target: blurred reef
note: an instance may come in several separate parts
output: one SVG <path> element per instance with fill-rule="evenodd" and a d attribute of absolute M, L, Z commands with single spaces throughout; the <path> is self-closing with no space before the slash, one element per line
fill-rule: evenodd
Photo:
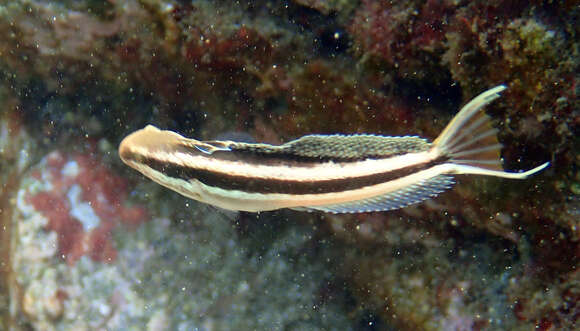
<path fill-rule="evenodd" d="M 0 2 L 0 326 L 7 330 L 305 330 L 577 330 L 580 316 L 580 70 L 580 5 L 578 1 L 460 0 L 393 1 L 303 0 L 281 1 L 23 0 Z M 517 172 L 551 160 L 551 168 L 525 181 L 461 177 L 454 189 L 431 201 L 397 211 L 344 216 L 282 211 L 257 214 L 226 213 L 187 199 L 150 182 L 121 164 L 115 149 L 125 135 L 150 123 L 204 140 L 229 132 L 245 132 L 259 142 L 279 143 L 310 133 L 370 133 L 435 138 L 460 107 L 478 93 L 502 83 L 509 89 L 487 109 L 500 133 L 505 168 Z"/>

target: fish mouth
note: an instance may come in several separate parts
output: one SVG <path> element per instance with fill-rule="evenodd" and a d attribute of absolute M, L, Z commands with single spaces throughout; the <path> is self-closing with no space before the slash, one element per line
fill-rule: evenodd
<path fill-rule="evenodd" d="M 137 154 L 132 151 L 133 147 L 134 136 L 140 132 L 138 131 L 137 131 L 124 138 L 121 142 L 118 149 L 119 156 L 120 158 L 124 163 L 129 165 L 130 162 L 135 160 Z"/>
<path fill-rule="evenodd" d="M 123 139 L 120 144 L 118 149 L 119 155 L 122 161 L 128 164 L 131 161 L 138 161 L 142 152 L 151 153 L 156 150 L 158 150 L 167 146 L 173 144 L 183 137 L 173 132 L 160 130 L 152 125 L 147 125 L 147 126 L 130 134 Z"/>

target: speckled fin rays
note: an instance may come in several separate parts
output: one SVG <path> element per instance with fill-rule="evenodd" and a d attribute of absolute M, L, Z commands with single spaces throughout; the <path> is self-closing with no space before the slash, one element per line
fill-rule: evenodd
<path fill-rule="evenodd" d="M 486 105 L 500 96 L 500 92 L 506 89 L 506 85 L 500 85 L 481 94 L 472 100 L 462 108 L 433 143 L 431 150 L 438 154 L 448 156 L 450 160 L 438 166 L 446 168 L 443 173 L 452 174 L 474 174 L 516 179 L 524 179 L 544 169 L 549 166 L 549 161 L 537 167 L 521 173 L 512 173 L 503 171 L 500 156 L 501 145 L 497 140 L 497 129 L 492 128 L 488 116 L 480 110 Z M 293 209 L 309 211 L 316 210 L 334 213 L 355 213 L 360 212 L 383 211 L 397 209 L 429 199 L 450 188 L 455 183 L 450 175 L 440 174 L 435 176 L 404 184 L 398 189 L 383 195 L 352 202 L 332 205 L 303 207 Z"/>
<path fill-rule="evenodd" d="M 255 212 L 285 208 L 342 213 L 350 213 L 392 210 L 428 199 L 451 187 L 453 183 L 452 174 L 475 174 L 517 179 L 523 179 L 547 167 L 548 163 L 522 173 L 504 172 L 500 159 L 500 145 L 488 117 L 481 109 L 487 104 L 499 97 L 499 93 L 506 88 L 502 85 L 482 93 L 464 106 L 433 143 L 416 136 L 393 137 L 370 135 L 308 135 L 279 146 L 229 141 L 202 141 L 186 138 L 172 131 L 160 130 L 150 125 L 127 136 L 120 144 L 119 153 L 123 161 L 154 181 L 190 198 L 225 209 Z"/>
<path fill-rule="evenodd" d="M 320 211 L 332 213 L 356 213 L 393 210 L 403 208 L 409 205 L 429 199 L 450 188 L 454 184 L 453 177 L 444 175 L 439 175 L 386 194 L 362 200 L 333 205 L 305 207 L 292 208 L 292 209 L 302 211 Z"/>

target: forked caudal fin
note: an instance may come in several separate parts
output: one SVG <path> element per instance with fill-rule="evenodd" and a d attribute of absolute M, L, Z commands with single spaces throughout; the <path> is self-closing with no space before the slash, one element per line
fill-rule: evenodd
<path fill-rule="evenodd" d="M 433 144 L 442 154 L 450 157 L 450 162 L 453 166 L 456 174 L 475 174 L 517 179 L 523 179 L 542 170 L 548 166 L 549 162 L 527 171 L 519 173 L 512 173 L 503 171 L 500 155 L 501 145 L 497 139 L 497 130 L 491 126 L 490 119 L 481 109 L 486 105 L 499 97 L 501 92 L 506 89 L 506 85 L 501 85 L 482 93 L 465 105 L 447 126 Z"/>

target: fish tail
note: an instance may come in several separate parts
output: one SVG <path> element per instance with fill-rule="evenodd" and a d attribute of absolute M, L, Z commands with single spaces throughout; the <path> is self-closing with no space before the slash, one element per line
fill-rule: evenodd
<path fill-rule="evenodd" d="M 497 139 L 497 129 L 493 128 L 489 117 L 485 112 L 481 111 L 483 107 L 499 97 L 501 92 L 506 89 L 506 85 L 500 85 L 482 93 L 466 104 L 447 126 L 440 135 L 433 143 L 440 153 L 449 157 L 455 173 L 462 174 L 476 174 L 517 179 L 523 179 L 546 168 L 549 161 L 537 167 L 521 173 L 513 173 L 504 171 L 500 154 L 502 146 Z"/>

